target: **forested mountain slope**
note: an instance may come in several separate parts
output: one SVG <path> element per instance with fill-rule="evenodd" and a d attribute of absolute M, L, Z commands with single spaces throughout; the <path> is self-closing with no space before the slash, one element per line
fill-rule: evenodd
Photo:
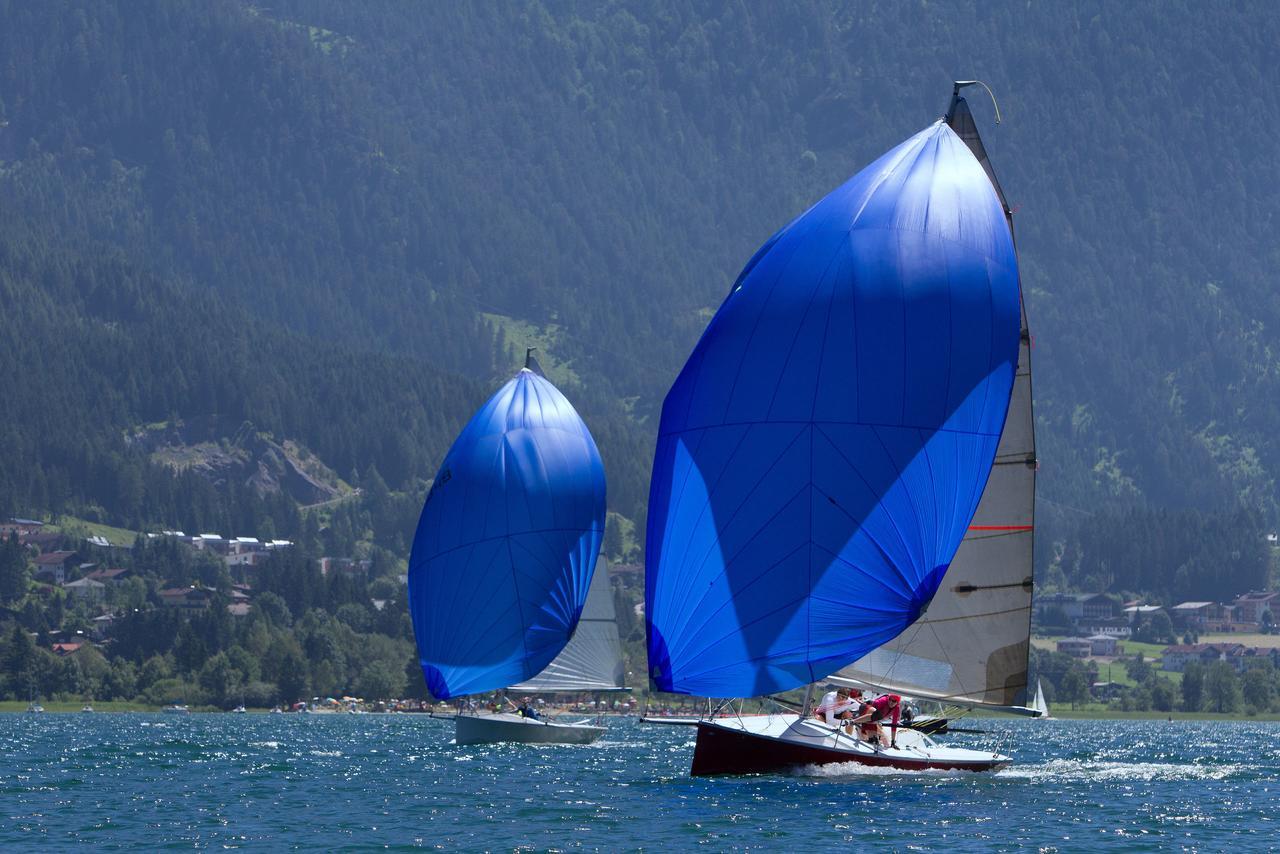
<path fill-rule="evenodd" d="M 1050 541 L 1076 542 L 1079 524 L 1124 533 L 1119 518 L 1153 529 L 1243 509 L 1241 537 L 1274 523 L 1280 396 L 1277 198 L 1278 18 L 1269 5 L 947 3 L 609 3 L 370 5 L 323 0 L 204 4 L 0 1 L 0 181 L 7 217 L 33 224 L 0 258 L 8 301 L 45 313 L 62 361 L 14 352 L 15 374 L 43 384 L 113 389 L 89 418 L 70 397 L 58 431 L 36 430 L 38 401 L 4 417 L 3 430 L 47 461 L 60 430 L 85 459 L 126 452 L 112 438 L 136 423 L 230 411 L 311 446 L 339 471 L 374 466 L 396 490 L 428 477 L 458 425 L 532 340 L 549 350 L 551 370 L 595 430 L 609 467 L 611 508 L 641 522 L 655 417 L 668 384 L 742 264 L 773 231 L 871 159 L 942 113 L 955 77 L 982 77 L 996 90 L 1006 122 L 996 128 L 989 106 L 973 98 L 993 160 L 1014 206 L 1034 336 L 1041 445 L 1042 558 L 1071 573 L 1113 546 L 1093 538 L 1090 556 L 1050 549 Z M 118 516 L 134 513 L 107 492 L 86 494 L 71 464 L 40 492 L 11 457 L 3 465 L 9 505 L 28 512 L 79 496 Z M 121 290 L 140 289 L 149 317 L 119 313 Z M 359 373 L 336 398 L 327 375 Z M 84 270 L 46 284 L 43 267 Z M 25 333 L 6 315 L 5 344 Z M 226 390 L 213 398 L 194 392 L 207 381 Z M 134 342 L 114 355 L 112 334 Z M 190 349 L 198 327 L 210 348 Z"/>

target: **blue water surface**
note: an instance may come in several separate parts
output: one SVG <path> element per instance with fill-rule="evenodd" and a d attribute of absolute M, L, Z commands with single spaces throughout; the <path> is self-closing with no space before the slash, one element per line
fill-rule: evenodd
<path fill-rule="evenodd" d="M 441 848 L 473 850 L 560 849 L 736 849 L 869 843 L 904 850 L 1084 850 L 1119 841 L 1129 850 L 1263 850 L 1280 844 L 1280 723 L 971 720 L 990 734 L 953 737 L 951 743 L 1000 748 L 1016 757 L 1016 765 L 996 774 L 860 771 L 855 765 L 800 769 L 789 775 L 703 779 L 688 777 L 695 731 L 611 718 L 605 739 L 588 747 L 504 745 L 459 747 L 452 744 L 452 722 L 415 715 L 163 715 L 99 714 L 0 715 L 0 847 L 45 850 L 86 844 L 106 848 Z"/>

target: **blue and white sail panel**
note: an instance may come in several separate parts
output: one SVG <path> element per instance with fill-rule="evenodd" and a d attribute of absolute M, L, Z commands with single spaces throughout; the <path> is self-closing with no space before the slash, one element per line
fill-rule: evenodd
<path fill-rule="evenodd" d="M 446 457 L 428 495 L 416 532 L 409 568 L 410 609 L 423 672 L 432 695 L 442 699 L 501 688 L 526 680 L 543 670 L 565 646 L 582 612 L 605 528 L 605 480 L 601 458 L 588 429 L 566 398 L 546 379 L 525 368 L 493 396 L 465 427 Z"/>
<path fill-rule="evenodd" d="M 898 635 L 930 601 L 974 514 L 996 451 L 1014 377 L 1020 329 L 1016 257 L 1001 205 L 978 160 L 941 121 L 893 149 L 779 232 L 754 256 L 708 327 L 664 403 L 651 489 L 647 546 L 646 603 L 651 681 L 660 690 L 716 696 L 746 696 L 784 690 L 824 677 Z"/>

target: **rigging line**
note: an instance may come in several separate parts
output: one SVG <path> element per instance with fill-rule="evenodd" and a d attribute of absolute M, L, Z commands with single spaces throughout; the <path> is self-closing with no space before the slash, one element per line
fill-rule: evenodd
<path fill-rule="evenodd" d="M 1052 500 L 1042 496 L 1037 496 L 1035 500 L 1063 509 L 1089 516 L 1095 516 L 1094 512 L 1058 502 Z"/>
<path fill-rule="evenodd" d="M 924 623 L 918 621 L 914 624 L 911 639 L 908 639 L 894 650 L 892 662 L 883 677 L 884 685 L 875 685 L 872 687 L 883 688 L 887 686 L 892 686 L 892 674 L 905 655 L 903 649 L 910 646 L 914 641 L 923 627 Z"/>
<path fill-rule="evenodd" d="M 963 696 L 970 696 L 970 693 L 953 662 L 950 659 L 948 647 L 943 642 L 938 634 L 934 624 L 930 623 L 929 627 L 939 647 L 942 651 L 945 662 L 950 666 L 952 675 Z"/>

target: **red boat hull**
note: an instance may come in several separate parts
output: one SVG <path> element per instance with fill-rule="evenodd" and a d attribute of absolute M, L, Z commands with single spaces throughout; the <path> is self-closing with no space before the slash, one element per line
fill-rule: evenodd
<path fill-rule="evenodd" d="M 962 763 L 903 759 L 882 754 L 861 754 L 806 745 L 778 738 L 733 730 L 700 721 L 697 728 L 697 736 L 691 774 L 698 776 L 746 774 L 775 772 L 798 766 L 849 763 L 906 770 L 954 770 L 993 771 L 1005 766 L 1008 760 Z"/>

